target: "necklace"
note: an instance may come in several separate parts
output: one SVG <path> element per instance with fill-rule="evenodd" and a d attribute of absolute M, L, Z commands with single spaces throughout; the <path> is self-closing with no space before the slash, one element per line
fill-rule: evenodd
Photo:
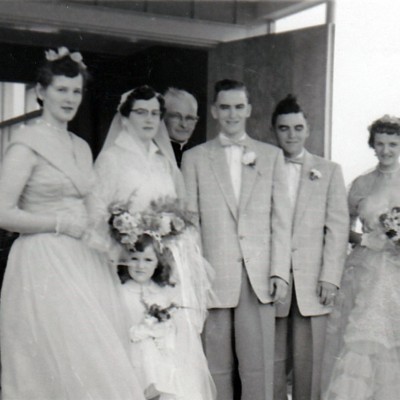
<path fill-rule="evenodd" d="M 61 128 L 56 126 L 52 124 L 46 120 L 42 118 L 38 118 L 40 119 L 37 119 L 36 123 L 42 123 L 48 127 L 60 133 L 65 134 L 71 135 L 70 134 L 70 132 L 65 128 Z"/>
<path fill-rule="evenodd" d="M 37 124 L 41 123 L 57 133 L 64 143 L 63 143 L 65 146 L 70 148 L 70 152 L 72 155 L 75 162 L 76 162 L 76 156 L 74 146 L 74 142 L 73 135 L 65 128 L 61 128 L 54 125 L 42 118 L 39 118 L 36 122 Z"/>

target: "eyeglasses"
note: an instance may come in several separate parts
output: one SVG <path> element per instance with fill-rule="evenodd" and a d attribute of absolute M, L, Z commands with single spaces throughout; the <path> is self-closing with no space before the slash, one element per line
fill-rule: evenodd
<path fill-rule="evenodd" d="M 180 123 L 184 121 L 188 124 L 194 124 L 199 120 L 199 116 L 189 115 L 184 116 L 179 113 L 168 113 L 167 116 L 170 119 L 176 122 L 180 122 Z"/>
<path fill-rule="evenodd" d="M 131 112 L 133 112 L 137 115 L 141 117 L 148 117 L 149 115 L 149 114 L 153 117 L 160 117 L 162 113 L 160 110 L 149 110 L 140 108 L 138 109 L 131 109 Z"/>

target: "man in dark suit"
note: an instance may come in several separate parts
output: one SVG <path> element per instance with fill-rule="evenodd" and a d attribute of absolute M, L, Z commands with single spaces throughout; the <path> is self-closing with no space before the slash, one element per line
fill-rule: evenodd
<path fill-rule="evenodd" d="M 193 95 L 184 90 L 173 88 L 169 88 L 164 95 L 165 100 L 166 112 L 164 120 L 167 128 L 171 143 L 174 152 L 178 167 L 180 167 L 183 152 L 188 148 L 188 142 L 196 126 L 198 119 L 197 113 L 198 107 L 197 101 Z"/>

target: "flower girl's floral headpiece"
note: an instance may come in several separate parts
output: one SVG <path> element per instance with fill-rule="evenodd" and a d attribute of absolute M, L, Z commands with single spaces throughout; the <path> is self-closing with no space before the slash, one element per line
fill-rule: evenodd
<path fill-rule="evenodd" d="M 110 215 L 109 224 L 112 237 L 125 248 L 130 251 L 134 251 L 136 242 L 143 235 L 147 235 L 153 238 L 158 245 L 161 252 L 164 246 L 163 242 L 176 236 L 182 234 L 187 227 L 192 224 L 193 214 L 182 210 L 176 200 L 169 198 L 162 198 L 157 201 L 153 201 L 148 209 L 140 212 L 134 212 L 134 203 L 122 205 L 113 203 L 109 208 Z"/>
<path fill-rule="evenodd" d="M 80 52 L 73 52 L 71 53 L 66 47 L 62 46 L 63 47 L 59 47 L 56 51 L 50 49 L 50 50 L 45 51 L 45 56 L 48 61 L 52 62 L 60 59 L 64 57 L 68 56 L 75 62 L 80 65 L 83 69 L 87 68 L 85 64 L 83 62 L 83 58 Z"/>

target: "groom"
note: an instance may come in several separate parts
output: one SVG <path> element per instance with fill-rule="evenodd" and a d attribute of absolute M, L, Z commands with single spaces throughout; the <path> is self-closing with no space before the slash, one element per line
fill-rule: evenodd
<path fill-rule="evenodd" d="M 273 395 L 272 385 L 273 375 L 275 310 L 274 302 L 283 299 L 286 295 L 289 277 L 290 221 L 287 211 L 289 204 L 284 173 L 284 159 L 281 151 L 275 147 L 252 139 L 246 134 L 246 122 L 251 114 L 248 92 L 243 83 L 226 79 L 215 83 L 214 101 L 210 111 L 219 124 L 219 135 L 214 139 L 185 152 L 183 157 L 182 170 L 186 184 L 189 210 L 198 213 L 204 255 L 213 267 L 216 274 L 213 286 L 215 297 L 211 303 L 204 330 L 204 344 L 210 370 L 217 387 L 218 400 L 271 400 Z"/>
<path fill-rule="evenodd" d="M 309 153 L 304 147 L 305 142 L 309 135 L 309 127 L 304 113 L 293 96 L 289 95 L 277 104 L 272 116 L 272 127 L 280 146 L 283 150 L 286 158 L 285 167 L 291 203 L 290 211 L 293 223 L 292 234 L 291 268 L 289 292 L 284 302 L 277 305 L 275 366 L 274 389 L 274 400 L 287 400 L 287 385 L 286 368 L 292 367 L 293 375 L 293 400 L 320 400 L 320 382 L 322 357 L 326 332 L 326 324 L 327 316 L 331 311 L 341 278 L 347 246 L 349 230 L 349 221 L 345 187 L 340 166 L 332 162 Z"/>

